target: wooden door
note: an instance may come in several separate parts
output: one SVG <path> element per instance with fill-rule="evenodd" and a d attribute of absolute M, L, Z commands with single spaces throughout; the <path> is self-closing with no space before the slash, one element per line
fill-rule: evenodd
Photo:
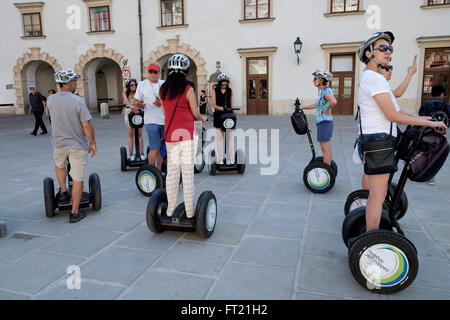
<path fill-rule="evenodd" d="M 268 114 L 268 103 L 269 91 L 268 61 L 268 57 L 262 57 L 260 58 L 247 58 L 247 114 L 266 115 Z"/>
<path fill-rule="evenodd" d="M 354 72 L 354 61 L 355 57 L 354 54 L 331 54 L 331 71 L 333 74 L 333 78 L 329 85 L 332 90 L 334 95 L 337 100 L 337 105 L 333 108 L 332 113 L 335 115 L 353 115 L 354 93 L 354 81 L 355 77 Z"/>

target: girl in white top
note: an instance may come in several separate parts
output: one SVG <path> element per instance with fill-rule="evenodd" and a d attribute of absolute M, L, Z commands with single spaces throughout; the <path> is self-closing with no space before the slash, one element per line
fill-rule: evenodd
<path fill-rule="evenodd" d="M 361 77 L 358 96 L 358 103 L 360 107 L 362 131 L 364 135 L 385 133 L 389 134 L 391 121 L 392 123 L 392 135 L 396 136 L 397 132 L 396 127 L 396 123 L 423 126 L 427 126 L 435 128 L 442 127 L 447 128 L 443 122 L 433 122 L 424 117 L 412 117 L 406 114 L 399 112 L 400 109 L 386 79 L 382 74 L 382 68 L 389 64 L 393 50 L 392 45 L 395 36 L 390 32 L 378 32 L 368 37 L 360 46 L 358 50 L 358 55 L 361 61 L 367 65 Z M 387 193 L 389 174 L 368 175 L 368 182 L 369 196 L 366 207 L 366 231 L 377 230 L 379 227 L 383 203 Z"/>

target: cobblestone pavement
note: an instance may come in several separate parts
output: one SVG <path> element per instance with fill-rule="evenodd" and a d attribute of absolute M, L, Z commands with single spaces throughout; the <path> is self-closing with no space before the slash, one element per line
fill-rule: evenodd
<path fill-rule="evenodd" d="M 279 129 L 279 169 L 276 175 L 261 175 L 260 170 L 264 165 L 248 165 L 244 175 L 232 174 L 210 176 L 207 170 L 195 175 L 197 197 L 203 190 L 212 190 L 218 199 L 218 221 L 213 236 L 207 241 L 192 233 L 168 232 L 154 234 L 147 229 L 145 214 L 148 199 L 138 192 L 134 182 L 136 169 L 120 172 L 119 147 L 128 144 L 122 116 L 113 113 L 110 119 L 95 118 L 93 122 L 99 153 L 88 164 L 89 173 L 97 172 L 101 179 L 103 206 L 98 212 L 87 209 L 88 217 L 77 224 L 69 224 L 68 212 L 63 212 L 52 218 L 45 217 L 42 186 L 44 178 L 48 176 L 56 180 L 49 136 L 30 136 L 35 119 L 31 116 L 0 116 L 0 220 L 7 222 L 7 236 L 0 239 L 0 299 L 371 299 L 376 300 L 399 299 L 450 299 L 450 163 L 449 159 L 436 178 L 436 187 L 408 181 L 405 189 L 409 200 L 409 211 L 400 222 L 407 236 L 417 247 L 420 266 L 417 278 L 408 289 L 393 295 L 373 294 L 359 285 L 350 273 L 346 248 L 341 239 L 341 231 L 345 199 L 350 192 L 359 188 L 362 168 L 352 162 L 353 143 L 357 133 L 353 116 L 336 116 L 332 143 L 334 158 L 340 168 L 335 187 L 327 194 L 320 195 L 309 192 L 301 180 L 302 173 L 311 156 L 306 137 L 294 134 L 288 116 L 238 116 L 238 128 Z M 69 290 L 67 286 L 67 267 L 78 264 L 81 272 L 81 289 Z M 316 151 L 320 149 L 315 141 Z"/>

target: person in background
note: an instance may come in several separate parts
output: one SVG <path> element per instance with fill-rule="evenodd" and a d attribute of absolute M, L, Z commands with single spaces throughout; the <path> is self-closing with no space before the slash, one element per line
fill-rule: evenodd
<path fill-rule="evenodd" d="M 47 134 L 47 129 L 43 121 L 43 115 L 46 115 L 46 98 L 39 92 L 38 92 L 34 86 L 30 86 L 30 92 L 29 96 L 30 106 L 29 113 L 33 112 L 35 119 L 35 129 L 29 134 L 36 136 L 39 128 L 40 127 L 42 131 L 41 134 Z"/>

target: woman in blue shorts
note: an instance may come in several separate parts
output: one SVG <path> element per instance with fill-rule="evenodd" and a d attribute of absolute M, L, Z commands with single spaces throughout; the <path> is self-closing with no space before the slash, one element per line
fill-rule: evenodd
<path fill-rule="evenodd" d="M 302 107 L 302 109 L 316 109 L 316 114 L 315 116 L 317 128 L 317 139 L 321 147 L 323 155 L 323 162 L 331 166 L 332 156 L 332 151 L 330 142 L 332 135 L 334 125 L 331 110 L 337 103 L 332 91 L 328 84 L 331 80 L 333 76 L 329 71 L 318 69 L 312 74 L 314 78 L 313 82 L 315 87 L 317 87 L 320 91 L 319 96 L 315 104 Z"/>

